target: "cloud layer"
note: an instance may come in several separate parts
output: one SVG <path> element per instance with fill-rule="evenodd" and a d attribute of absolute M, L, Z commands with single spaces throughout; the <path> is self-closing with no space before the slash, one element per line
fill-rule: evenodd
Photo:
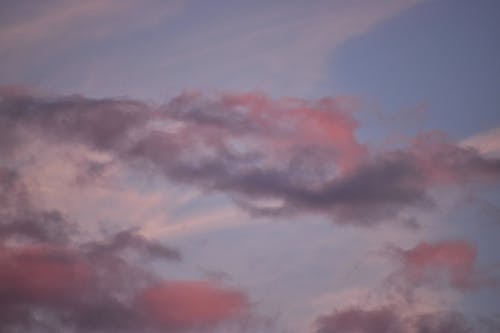
<path fill-rule="evenodd" d="M 97 238 L 85 239 L 74 221 L 61 210 L 48 208 L 38 202 L 23 177 L 27 166 L 36 167 L 34 160 L 48 158 L 50 149 L 74 147 L 107 156 L 90 163 L 76 164 L 79 186 L 91 185 L 110 164 L 163 177 L 168 181 L 227 195 L 250 214 L 281 217 L 315 214 L 330 218 L 334 223 L 368 226 L 404 217 L 407 209 L 435 207 L 432 190 L 464 185 L 498 182 L 500 175 L 500 160 L 482 155 L 479 151 L 454 144 L 439 132 L 422 134 L 398 149 L 375 151 L 357 139 L 356 100 L 347 97 L 327 98 L 314 101 L 291 98 L 275 100 L 261 93 L 203 95 L 196 92 L 183 93 L 160 107 L 129 99 L 91 99 L 80 96 L 43 95 L 23 88 L 5 87 L 0 90 L 0 150 L 2 154 L 0 204 L 0 258 L 5 270 L 0 273 L 2 329 L 29 331 L 33 329 L 113 332 L 210 330 L 248 313 L 251 304 L 243 292 L 207 281 L 173 279 L 151 270 L 151 260 L 162 260 L 166 266 L 182 260 L 178 249 L 149 240 L 135 227 Z M 426 286 L 442 280 L 454 289 L 465 290 L 484 284 L 475 267 L 476 253 L 472 244 L 459 242 L 422 243 L 410 250 L 394 249 L 402 264 L 396 275 L 407 289 Z M 455 319 L 442 321 L 433 317 L 404 318 L 403 314 L 386 308 L 377 310 L 346 310 L 318 319 L 319 332 L 350 330 L 401 332 L 442 332 L 441 327 L 455 327 Z"/>
<path fill-rule="evenodd" d="M 432 207 L 434 203 L 430 194 L 435 187 L 460 185 L 469 182 L 496 182 L 500 177 L 500 160 L 483 156 L 474 148 L 465 148 L 450 142 L 441 133 L 429 133 L 418 136 L 408 145 L 400 149 L 374 152 L 358 141 L 355 134 L 358 124 L 354 116 L 355 100 L 346 97 L 332 98 L 310 101 L 290 98 L 274 100 L 261 93 L 205 95 L 198 93 L 186 93 L 159 107 L 153 107 L 138 101 L 119 99 L 90 99 L 78 96 L 42 96 L 27 92 L 15 93 L 8 89 L 2 89 L 0 115 L 2 122 L 2 153 L 15 154 L 28 140 L 45 140 L 56 144 L 60 141 L 83 145 L 95 150 L 108 153 L 125 164 L 153 170 L 173 181 L 196 186 L 203 189 L 226 193 L 242 207 L 255 214 L 270 215 L 289 215 L 312 213 L 328 216 L 335 222 L 362 225 L 371 225 L 390 218 L 398 218 L 406 208 Z"/>

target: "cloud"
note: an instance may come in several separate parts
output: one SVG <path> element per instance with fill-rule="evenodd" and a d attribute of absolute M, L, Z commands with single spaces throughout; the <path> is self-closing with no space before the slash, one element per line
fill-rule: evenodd
<path fill-rule="evenodd" d="M 370 311 L 366 311 L 357 309 L 353 309 L 343 311 L 335 312 L 331 315 L 318 318 L 318 333 L 340 332 L 350 332 L 357 331 L 365 333 L 376 332 L 398 333 L 402 331 L 402 324 L 400 319 L 394 312 L 389 309 L 379 309 Z"/>
<path fill-rule="evenodd" d="M 430 195 L 433 188 L 441 186 L 454 186 L 469 182 L 491 182 L 500 180 L 500 160 L 483 156 L 474 148 L 464 148 L 448 141 L 442 133 L 421 134 L 407 147 L 396 150 L 373 152 L 356 139 L 355 132 L 359 125 L 354 116 L 355 100 L 346 97 L 328 98 L 313 101 L 291 98 L 274 100 L 261 93 L 204 95 L 199 93 L 186 93 L 157 108 L 138 101 L 122 99 L 90 99 L 78 96 L 36 96 L 32 94 L 13 94 L 5 90 L 0 101 L 0 117 L 4 126 L 5 152 L 15 150 L 30 138 L 38 138 L 55 144 L 59 141 L 85 145 L 94 150 L 110 154 L 123 163 L 159 173 L 172 181 L 193 185 L 202 189 L 226 193 L 242 207 L 254 214 L 280 216 L 314 213 L 329 216 L 334 222 L 364 225 L 372 225 L 391 218 L 398 218 L 405 209 L 413 207 L 431 207 L 435 204 Z"/>
<path fill-rule="evenodd" d="M 477 183 L 482 181 L 484 182 L 497 181 L 500 170 L 500 159 L 484 155 L 479 151 L 472 147 L 463 147 L 459 144 L 451 143 L 446 137 L 446 133 L 435 131 L 427 134 L 417 136 L 413 141 L 411 149 L 417 160 L 422 173 L 426 176 L 428 182 L 437 183 L 438 185 L 445 184 L 461 184 L 469 182 Z"/>
<path fill-rule="evenodd" d="M 114 332 L 135 332 L 148 330 L 152 332 L 168 330 L 174 332 L 192 328 L 202 329 L 212 327 L 238 315 L 247 310 L 246 296 L 242 293 L 203 281 L 172 281 L 164 280 L 145 271 L 110 253 L 102 254 L 88 253 L 76 248 L 37 245 L 35 246 L 7 247 L 0 248 L 0 258 L 3 268 L 0 274 L 0 330 L 26 330 L 46 326 L 52 331 L 64 329 L 79 332 L 99 331 Z"/>
<path fill-rule="evenodd" d="M 460 144 L 465 147 L 470 147 L 478 149 L 482 153 L 489 156 L 496 157 L 500 157 L 500 128 L 495 128 L 490 130 L 479 133 L 463 140 L 462 140 Z"/>
<path fill-rule="evenodd" d="M 318 333 L 337 333 L 350 332 L 374 333 L 378 332 L 399 333 L 435 333 L 456 332 L 461 333 L 484 332 L 494 332 L 496 328 L 496 322 L 489 317 L 475 317 L 471 315 L 467 316 L 452 309 L 451 303 L 441 301 L 433 305 L 432 299 L 437 295 L 443 295 L 442 287 L 450 287 L 459 291 L 463 291 L 491 285 L 493 279 L 480 274 L 477 265 L 477 255 L 475 246 L 467 241 L 457 240 L 430 243 L 422 242 L 407 250 L 396 248 L 391 248 L 391 254 L 399 259 L 402 267 L 394 273 L 390 275 L 387 281 L 389 289 L 385 285 L 378 291 L 373 290 L 359 298 L 354 305 L 337 308 L 329 314 L 317 317 L 314 323 L 314 330 Z M 417 297 L 413 297 L 418 288 L 431 288 L 429 294 L 424 293 Z"/>
<path fill-rule="evenodd" d="M 131 30 L 156 24 L 178 10 L 180 6 L 180 1 L 171 1 L 163 4 L 155 1 L 148 1 L 150 6 L 142 6 L 147 10 L 136 11 L 138 5 L 137 1 L 128 1 L 105 0 L 99 1 L 91 0 L 84 3 L 67 3 L 59 1 L 50 1 L 43 10 L 34 5 L 30 17 L 16 12 L 16 6 L 5 6 L 4 10 L 12 12 L 9 22 L 0 28 L 0 43 L 10 49 L 18 47 L 28 47 L 49 41 L 53 41 L 57 38 L 61 39 L 70 36 L 82 39 L 90 38 L 97 39 L 113 34 L 118 34 L 126 30 Z M 122 20 L 116 20 L 120 16 L 129 18 L 124 25 Z"/>
<path fill-rule="evenodd" d="M 48 211 L 39 207 L 31 188 L 27 186 L 22 173 L 2 166 L 0 174 L 0 261 L 2 268 L 0 272 L 0 331 L 51 332 L 156 332 L 211 328 L 247 312 L 249 304 L 244 293 L 207 281 L 193 281 L 171 280 L 151 271 L 146 258 L 159 259 L 168 264 L 181 261 L 180 252 L 175 248 L 150 240 L 139 234 L 138 230 L 130 229 L 103 237 L 99 240 L 82 241 L 81 232 L 77 225 L 66 221 L 58 211 Z M 143 260 L 133 261 L 137 254 Z M 196 306 L 190 305 L 194 298 Z"/>
<path fill-rule="evenodd" d="M 275 94 L 310 95 L 324 80 L 333 52 L 348 40 L 362 35 L 389 19 L 425 1 L 419 0 L 382 0 L 375 3 L 366 0 L 347 4 L 339 1 L 297 2 L 284 4 L 252 3 L 225 4 L 222 8 L 207 15 L 207 6 L 203 1 L 120 0 L 90 0 L 80 3 L 51 0 L 24 10 L 24 5 L 2 4 L 3 24 L 0 28 L 0 43 L 4 46 L 0 52 L 4 65 L 0 67 L 0 73 L 5 82 L 39 82 L 46 88 L 62 91 L 80 91 L 94 96 L 119 95 L 139 96 L 160 101 L 167 92 L 177 92 L 186 87 L 207 88 L 211 87 L 245 89 L 260 87 Z M 146 44 L 148 48 L 138 48 L 136 43 Z M 37 73 L 46 73 L 42 78 Z M 194 15 L 199 18 L 193 22 Z"/>
<path fill-rule="evenodd" d="M 238 314 L 247 307 L 247 301 L 245 295 L 237 291 L 224 289 L 218 287 L 209 282 L 203 281 L 170 281 L 149 287 L 141 292 L 138 296 L 136 302 L 140 309 L 162 330 L 172 331 L 191 329 L 201 329 L 213 326 Z"/>
<path fill-rule="evenodd" d="M 88 265 L 71 251 L 59 247 L 43 246 L 25 246 L 20 248 L 10 247 L 2 247 L 1 252 L 3 267 L 1 278 L 2 292 L 2 304 L 13 302 L 41 302 L 48 301 L 56 303 L 67 301 L 72 293 L 82 291 L 86 288 L 91 275 Z"/>
<path fill-rule="evenodd" d="M 68 242 L 71 230 L 74 226 L 68 222 L 60 211 L 56 210 L 49 210 L 37 208 L 32 201 L 29 190 L 22 180 L 20 174 L 14 170 L 10 168 L 0 166 L 0 241 L 7 239 L 19 239 L 32 240 L 49 243 L 64 243 Z"/>
<path fill-rule="evenodd" d="M 415 331 L 419 333 L 427 332 L 436 333 L 454 332 L 461 333 L 469 333 L 474 331 L 462 315 L 458 313 L 438 313 L 436 314 L 426 314 L 418 316 L 416 321 L 414 325 Z"/>
<path fill-rule="evenodd" d="M 474 286 L 474 266 L 477 256 L 475 247 L 471 244 L 463 241 L 447 241 L 432 244 L 426 243 L 421 243 L 403 253 L 405 269 L 409 279 L 418 283 L 430 278 L 429 275 L 435 270 L 442 270 L 447 271 L 449 282 L 452 286 L 461 289 L 466 289 Z"/>
<path fill-rule="evenodd" d="M 157 243 L 148 240 L 143 236 L 131 230 L 121 231 L 113 236 L 105 242 L 95 242 L 85 245 L 94 255 L 103 254 L 118 253 L 130 249 L 137 251 L 147 257 L 179 261 L 181 258 L 180 253 L 176 249 Z"/>
<path fill-rule="evenodd" d="M 76 332 L 102 331 L 111 332 L 132 332 L 145 331 L 152 332 L 168 330 L 173 332 L 195 328 L 199 329 L 213 327 L 246 311 L 247 305 L 246 297 L 243 293 L 204 281 L 169 281 L 133 264 L 126 258 L 117 255 L 112 251 L 95 251 L 95 242 L 93 250 L 88 250 L 88 244 L 84 246 L 35 245 L 0 246 L 0 259 L 3 268 L 0 274 L 0 330 L 27 330 L 47 327 L 47 331 L 70 330 Z M 162 250 L 160 254 L 164 257 L 163 247 L 153 247 Z M 147 245 L 143 239 L 140 245 Z M 191 305 L 194 299 L 196 306 Z"/>
<path fill-rule="evenodd" d="M 478 270 L 477 263 L 477 256 L 476 247 L 472 244 L 466 241 L 458 240 L 451 240 L 432 243 L 423 242 L 419 243 L 414 247 L 407 250 L 396 248 L 392 249 L 401 262 L 402 268 L 396 274 L 412 287 L 417 287 L 423 285 L 427 285 L 444 284 L 461 291 L 468 290 L 490 285 L 494 282 L 493 278 L 485 276 Z"/>
<path fill-rule="evenodd" d="M 405 315 L 395 307 L 383 307 L 375 309 L 366 310 L 355 308 L 338 311 L 334 311 L 332 314 L 320 317 L 316 320 L 317 333 L 349 333 L 353 332 L 368 333 L 377 333 L 381 332 L 394 333 L 444 333 L 448 332 L 465 333 L 473 332 L 471 328 L 465 319 L 462 314 L 451 312 L 435 312 L 423 314 L 419 314 Z"/>
<path fill-rule="evenodd" d="M 105 270 L 97 264 L 93 264 L 83 255 L 77 251 L 61 247 L 41 246 L 22 247 L 5 247 L 1 249 L 2 263 L 8 269 L 2 270 L 0 278 L 2 287 L 1 296 L 2 330 L 26 330 L 44 327 L 54 330 L 72 327 L 76 331 L 80 331 L 86 328 L 99 329 L 111 329 L 113 325 L 119 326 L 123 321 L 115 321 L 116 317 L 109 314 L 124 309 L 122 303 L 115 300 L 116 294 L 120 289 L 120 283 L 114 279 L 109 270 Z M 113 289 L 103 288 L 114 285 Z M 122 268 L 117 274 L 124 273 Z"/>

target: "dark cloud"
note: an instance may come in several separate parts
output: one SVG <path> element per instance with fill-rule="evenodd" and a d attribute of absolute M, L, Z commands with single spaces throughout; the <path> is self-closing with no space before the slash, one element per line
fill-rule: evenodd
<path fill-rule="evenodd" d="M 17 238 L 52 243 L 64 243 L 68 242 L 71 230 L 74 226 L 66 220 L 62 213 L 56 210 L 46 210 L 38 208 L 33 203 L 26 185 L 22 180 L 20 174 L 15 170 L 0 166 L 0 240 L 12 238 Z"/>
<path fill-rule="evenodd" d="M 452 312 L 446 312 L 442 313 L 438 312 L 439 313 L 425 314 L 417 316 L 413 325 L 415 333 L 444 333 L 448 332 L 461 333 L 470 333 L 475 332 L 478 330 L 473 330 L 472 326 L 468 323 L 464 316 L 458 313 Z"/>
<path fill-rule="evenodd" d="M 404 314 L 395 307 L 385 307 L 381 308 L 366 310 L 355 308 L 339 311 L 335 311 L 330 315 L 319 317 L 316 322 L 317 333 L 378 333 L 382 332 L 387 333 L 463 333 L 482 332 L 480 331 L 474 331 L 463 315 L 453 312 L 434 312 L 422 314 Z"/>
<path fill-rule="evenodd" d="M 136 251 L 146 257 L 156 258 L 179 261 L 181 259 L 180 252 L 176 249 L 147 239 L 133 230 L 128 230 L 117 233 L 109 239 L 103 242 L 93 242 L 84 245 L 92 255 L 115 254 L 128 250 Z"/>
<path fill-rule="evenodd" d="M 212 98 L 198 94 L 182 94 L 160 108 L 155 108 L 136 101 L 115 99 L 89 99 L 78 96 L 39 96 L 28 92 L 13 94 L 3 90 L 0 102 L 0 118 L 2 123 L 5 149 L 12 151 L 19 142 L 34 136 L 43 139 L 84 144 L 91 148 L 110 153 L 123 162 L 155 169 L 169 179 L 227 193 L 245 208 L 256 214 L 281 215 L 312 212 L 330 216 L 338 223 L 372 224 L 397 215 L 406 207 L 433 206 L 428 190 L 437 184 L 453 185 L 467 181 L 497 181 L 500 176 L 500 160 L 484 158 L 475 150 L 454 145 L 438 134 L 421 135 L 407 148 L 389 152 L 371 153 L 354 138 L 357 124 L 350 111 L 344 107 L 341 99 L 325 99 L 314 102 L 295 99 L 272 100 L 262 94 L 223 94 Z M 266 205 L 265 201 L 280 202 L 273 206 Z"/>
<path fill-rule="evenodd" d="M 337 311 L 330 315 L 321 317 L 317 320 L 318 329 L 317 333 L 343 333 L 352 332 L 375 333 L 381 332 L 394 333 L 399 333 L 404 332 L 403 324 L 398 315 L 388 308 L 381 309 L 371 310 L 352 309 L 341 311 Z"/>
<path fill-rule="evenodd" d="M 0 89 L 0 102 L 3 143 L 6 153 L 27 139 L 45 138 L 57 141 L 61 140 L 87 144 L 92 148 L 103 149 L 118 149 L 130 132 L 148 120 L 149 109 L 144 104 L 134 101 L 114 99 L 89 99 L 78 96 L 43 96 L 28 94 L 11 94 L 9 90 Z"/>

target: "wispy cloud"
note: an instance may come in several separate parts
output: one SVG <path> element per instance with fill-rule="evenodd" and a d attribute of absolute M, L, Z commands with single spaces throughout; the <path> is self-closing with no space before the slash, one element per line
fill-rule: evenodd
<path fill-rule="evenodd" d="M 364 34 L 379 24 L 426 0 L 409 0 L 405 1 L 387 0 L 377 2 L 363 1 L 347 4 L 334 1 L 330 2 L 292 3 L 281 6 L 264 2 L 234 8 L 232 4 L 220 3 L 217 11 L 208 10 L 206 1 L 125 1 L 107 0 L 103 1 L 69 2 L 54 2 L 33 13 L 32 17 L 11 13 L 14 18 L 0 28 L 0 37 L 2 64 L 0 70 L 5 80 L 35 82 L 43 87 L 60 91 L 82 92 L 96 96 L 111 95 L 125 95 L 160 100 L 167 94 L 175 94 L 187 88 L 211 89 L 215 88 L 243 90 L 258 88 L 277 95 L 309 96 L 325 78 L 331 58 L 337 48 L 347 41 Z M 149 28 L 152 33 L 134 40 L 128 37 Z M 47 68 L 51 68 L 50 74 L 39 77 L 34 73 L 46 73 Z M 118 46 L 115 50 L 107 49 L 110 44 Z M 65 59 L 55 65 L 57 58 Z M 138 48 L 137 41 L 144 45 Z M 5 6 L 6 12 L 12 8 Z M 198 18 L 194 23 L 192 17 Z"/>
<path fill-rule="evenodd" d="M 41 8 L 29 17 L 21 16 L 17 19 L 10 17 L 10 24 L 5 24 L 0 27 L 0 42 L 4 52 L 19 47 L 31 48 L 39 43 L 55 42 L 63 38 L 66 43 L 69 38 L 102 38 L 111 34 L 119 34 L 125 29 L 132 29 L 156 24 L 166 16 L 178 10 L 180 1 L 171 1 L 162 3 L 151 1 L 145 6 L 137 1 L 124 0 L 126 1 L 106 0 L 102 1 L 69 2 L 59 1 L 52 1 L 51 5 Z M 142 11 L 136 11 L 140 7 Z"/>
<path fill-rule="evenodd" d="M 477 149 L 486 155 L 500 157 L 500 128 L 496 128 L 490 130 L 479 133 L 463 140 L 462 140 L 461 144 L 465 147 L 472 147 Z"/>

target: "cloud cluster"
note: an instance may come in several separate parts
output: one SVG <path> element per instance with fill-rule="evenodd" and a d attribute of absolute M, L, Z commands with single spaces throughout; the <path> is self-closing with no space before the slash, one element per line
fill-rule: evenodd
<path fill-rule="evenodd" d="M 245 296 L 237 291 L 227 289 L 202 281 L 192 281 L 174 282 L 161 280 L 157 277 L 130 264 L 125 260 L 111 254 L 97 256 L 77 249 L 45 245 L 15 247 L 1 247 L 0 258 L 3 268 L 0 274 L 0 330 L 5 331 L 13 331 L 17 330 L 41 332 L 45 326 L 47 332 L 61 331 L 82 332 L 138 332 L 175 331 L 193 329 L 209 328 L 239 314 L 248 305 Z M 190 306 L 196 301 L 196 306 Z"/>
<path fill-rule="evenodd" d="M 29 188 L 23 180 L 20 172 L 2 166 L 0 170 L 0 292 L 0 331 L 5 332 L 174 332 L 195 329 L 209 329 L 246 311 L 248 306 L 246 296 L 238 291 L 204 281 L 184 281 L 170 280 L 149 270 L 144 260 L 139 264 L 132 260 L 134 255 L 143 259 L 161 260 L 168 264 L 182 260 L 179 251 L 169 246 L 146 239 L 135 230 L 126 230 L 100 240 L 82 241 L 77 225 L 69 222 L 59 211 L 41 209 L 34 200 Z M 190 306 L 194 300 L 198 306 Z"/>
<path fill-rule="evenodd" d="M 0 271 L 0 330 L 88 331 L 127 332 L 185 331 L 211 329 L 248 311 L 249 302 L 242 292 L 205 281 L 171 280 L 149 270 L 147 265 L 150 260 L 161 260 L 168 264 L 182 260 L 178 250 L 147 239 L 136 229 L 129 229 L 98 239 L 83 239 L 78 226 L 62 210 L 47 208 L 37 202 L 23 176 L 26 164 L 36 169 L 33 159 L 51 158 L 47 147 L 90 151 L 108 156 L 89 163 L 76 163 L 79 185 L 90 184 L 110 163 L 164 176 L 167 180 L 227 194 L 240 206 L 254 214 L 280 216 L 304 214 L 321 214 L 340 224 L 371 225 L 401 216 L 407 208 L 435 206 L 430 193 L 435 188 L 482 182 L 489 183 L 500 180 L 500 159 L 482 156 L 479 151 L 451 143 L 440 133 L 421 134 L 402 148 L 375 152 L 356 138 L 355 100 L 346 97 L 321 99 L 316 101 L 288 98 L 274 100 L 261 93 L 204 95 L 199 93 L 183 93 L 160 107 L 125 99 L 92 99 L 79 96 L 41 95 L 27 89 L 5 87 L 0 90 L 0 217 L 0 261 L 7 269 Z M 460 292 L 492 282 L 477 272 L 475 246 L 461 240 L 435 243 L 421 243 L 411 249 L 392 249 L 402 266 L 391 278 L 408 289 L 443 283 Z M 423 332 L 468 331 L 460 317 L 434 313 L 409 317 L 391 306 L 372 310 L 348 309 L 317 319 L 319 333 L 350 331 Z"/>
<path fill-rule="evenodd" d="M 391 255 L 395 256 L 400 262 L 401 268 L 388 277 L 389 285 L 384 285 L 383 292 L 387 292 L 387 301 L 380 301 L 374 306 L 364 304 L 359 307 L 349 307 L 342 309 L 337 309 L 327 315 L 318 317 L 314 323 L 316 333 L 331 333 L 355 332 L 372 333 L 378 332 L 397 333 L 437 333 L 454 332 L 461 333 L 484 332 L 497 332 L 499 327 L 494 321 L 490 323 L 484 318 L 472 320 L 461 313 L 442 308 L 442 304 L 436 309 L 423 306 L 417 298 L 413 297 L 418 288 L 431 288 L 433 295 L 437 292 L 436 286 L 441 289 L 445 287 L 449 287 L 461 293 L 471 289 L 490 286 L 495 280 L 491 277 L 487 277 L 479 273 L 476 250 L 475 246 L 467 241 L 459 240 L 448 240 L 430 243 L 422 242 L 409 249 L 391 248 Z"/>
<path fill-rule="evenodd" d="M 450 186 L 464 182 L 497 181 L 500 177 L 500 160 L 483 156 L 476 150 L 455 145 L 439 134 L 434 133 L 422 135 L 407 146 L 397 150 L 374 152 L 357 140 L 355 134 L 358 124 L 353 115 L 356 102 L 345 97 L 309 101 L 291 98 L 274 100 L 261 93 L 205 95 L 198 93 L 184 93 L 163 106 L 155 107 L 136 101 L 121 99 L 90 99 L 78 96 L 43 96 L 28 92 L 14 93 L 4 88 L 0 94 L 0 118 L 2 126 L 2 153 L 15 154 L 25 141 L 32 139 L 70 142 L 111 154 L 119 161 L 163 174 L 170 180 L 192 185 L 205 189 L 223 192 L 230 196 L 241 206 L 255 214 L 280 215 L 316 213 L 328 216 L 335 222 L 368 225 L 395 217 L 408 207 L 430 207 L 434 204 L 428 192 L 437 185 Z"/>

